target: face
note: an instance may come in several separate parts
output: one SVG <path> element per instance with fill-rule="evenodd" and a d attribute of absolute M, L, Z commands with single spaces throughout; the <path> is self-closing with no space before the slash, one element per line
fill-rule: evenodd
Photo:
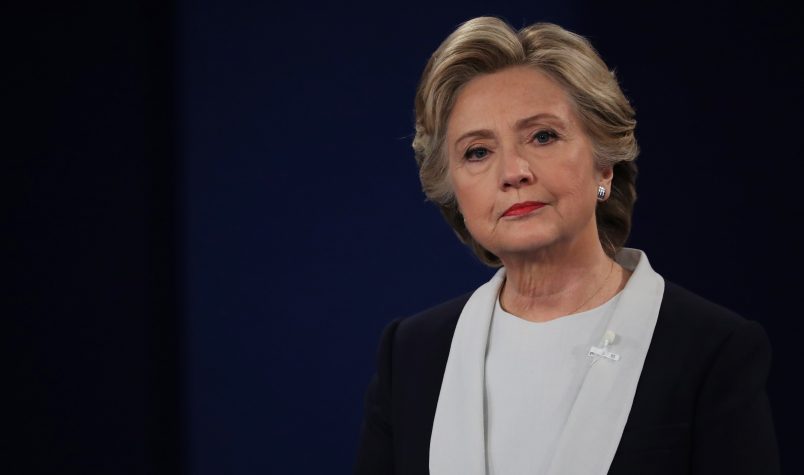
<path fill-rule="evenodd" d="M 548 250 L 576 249 L 580 246 L 600 246 L 595 219 L 598 185 L 610 190 L 612 169 L 599 169 L 594 162 L 592 145 L 572 107 L 569 96 L 554 80 L 534 68 L 517 67 L 478 77 L 467 83 L 459 94 L 447 123 L 446 146 L 450 182 L 468 230 L 476 241 L 504 261 Z"/>

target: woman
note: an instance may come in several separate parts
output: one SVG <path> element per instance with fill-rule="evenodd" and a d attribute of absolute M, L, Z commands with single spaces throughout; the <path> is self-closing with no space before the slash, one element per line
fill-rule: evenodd
<path fill-rule="evenodd" d="M 661 278 L 651 267 L 644 252 L 623 247 L 629 233 L 635 190 L 637 145 L 634 134 L 634 113 L 613 75 L 586 40 L 555 25 L 541 23 L 516 31 L 499 19 L 483 17 L 464 23 L 444 41 L 427 63 L 416 97 L 416 134 L 413 144 L 424 190 L 459 236 L 487 264 L 501 267 L 492 279 L 474 292 L 387 326 L 380 345 L 377 374 L 369 387 L 356 471 L 362 474 L 742 474 L 778 474 L 778 458 L 772 422 L 764 387 L 770 361 L 769 343 L 762 327 Z"/>

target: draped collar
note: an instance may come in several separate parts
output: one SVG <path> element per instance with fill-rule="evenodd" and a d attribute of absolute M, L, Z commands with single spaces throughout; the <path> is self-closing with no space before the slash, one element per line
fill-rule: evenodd
<path fill-rule="evenodd" d="M 554 475 L 577 473 L 603 475 L 607 473 L 614 456 L 630 411 L 638 382 L 656 323 L 664 291 L 664 279 L 652 269 L 644 252 L 624 247 L 614 258 L 624 268 L 634 271 L 623 290 L 607 327 L 617 336 L 609 349 L 621 356 L 618 361 L 601 357 L 589 367 L 563 430 L 560 435 L 547 474 Z M 429 466 L 431 475 L 486 475 L 485 357 L 492 314 L 500 288 L 505 279 L 505 268 L 501 268 L 490 280 L 475 291 L 464 306 L 454 333 L 440 392 L 431 436 Z M 589 342 L 590 348 L 600 343 L 597 339 Z"/>

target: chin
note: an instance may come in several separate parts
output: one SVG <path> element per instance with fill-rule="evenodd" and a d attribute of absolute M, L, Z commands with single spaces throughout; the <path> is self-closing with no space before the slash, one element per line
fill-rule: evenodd
<path fill-rule="evenodd" d="M 496 244 L 491 252 L 498 256 L 512 256 L 533 254 L 550 246 L 555 241 L 542 238 L 541 239 L 535 238 L 528 239 L 524 238 Z M 491 250 L 488 246 L 487 249 Z"/>

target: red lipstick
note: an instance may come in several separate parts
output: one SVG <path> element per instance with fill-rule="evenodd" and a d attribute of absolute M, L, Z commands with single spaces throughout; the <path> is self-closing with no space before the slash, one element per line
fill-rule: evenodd
<path fill-rule="evenodd" d="M 519 216 L 527 214 L 544 206 L 545 206 L 545 203 L 532 201 L 518 203 L 513 205 L 505 211 L 502 216 L 504 217 Z"/>

